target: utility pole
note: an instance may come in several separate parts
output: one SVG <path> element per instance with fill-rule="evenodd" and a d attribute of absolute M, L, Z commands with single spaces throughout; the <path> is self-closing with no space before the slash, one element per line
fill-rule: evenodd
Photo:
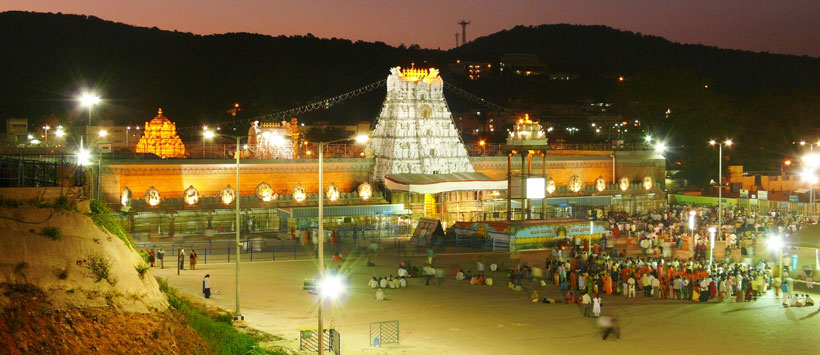
<path fill-rule="evenodd" d="M 455 47 L 459 47 L 459 34 L 457 31 L 455 34 L 455 43 L 456 43 Z"/>
<path fill-rule="evenodd" d="M 470 21 L 461 20 L 457 23 L 462 26 L 462 32 L 461 37 L 462 43 L 461 41 L 462 47 L 466 42 L 466 26 L 470 24 Z"/>

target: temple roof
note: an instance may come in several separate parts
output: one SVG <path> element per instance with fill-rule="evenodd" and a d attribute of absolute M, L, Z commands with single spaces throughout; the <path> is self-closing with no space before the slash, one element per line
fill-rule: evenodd
<path fill-rule="evenodd" d="M 173 125 L 175 124 L 167 118 L 168 117 L 163 116 L 163 112 L 161 108 L 160 109 L 159 107 L 157 116 L 154 117 L 146 126 L 148 129 L 148 125 L 155 126 L 160 126 L 166 122 Z"/>

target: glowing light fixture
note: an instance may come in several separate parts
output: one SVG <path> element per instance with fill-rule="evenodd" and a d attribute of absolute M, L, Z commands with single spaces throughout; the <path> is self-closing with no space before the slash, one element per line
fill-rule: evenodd
<path fill-rule="evenodd" d="M 360 144 L 368 142 L 369 138 L 367 135 L 358 135 L 357 137 L 356 135 L 355 141 Z"/>
<path fill-rule="evenodd" d="M 233 188 L 229 185 L 228 185 L 220 191 L 220 199 L 224 205 L 230 205 L 234 201 L 236 197 L 236 193 Z"/>
<path fill-rule="evenodd" d="M 643 179 L 642 184 L 645 190 L 650 190 L 652 189 L 654 184 L 653 179 L 651 176 L 645 176 Z"/>
<path fill-rule="evenodd" d="M 582 189 L 583 184 L 579 176 L 577 175 L 573 175 L 569 181 L 568 186 L 569 190 L 573 192 L 578 192 Z"/>
<path fill-rule="evenodd" d="M 629 189 L 630 185 L 630 179 L 627 177 L 625 176 L 619 179 L 619 189 L 622 191 L 626 191 Z"/>
<path fill-rule="evenodd" d="M 215 133 L 213 131 L 209 130 L 205 130 L 203 133 L 203 137 L 207 139 L 211 139 L 215 137 Z"/>
<path fill-rule="evenodd" d="M 261 201 L 268 202 L 274 200 L 274 194 L 273 190 L 270 185 L 265 182 L 263 182 L 256 186 L 255 194 Z"/>
<path fill-rule="evenodd" d="M 600 192 L 604 191 L 606 188 L 606 181 L 602 178 L 604 177 L 600 177 L 596 179 L 595 184 L 596 190 Z"/>
<path fill-rule="evenodd" d="M 63 137 L 65 134 L 64 130 L 62 128 L 58 128 L 55 132 L 55 136 L 59 137 Z"/>
<path fill-rule="evenodd" d="M 367 182 L 364 182 L 358 186 L 358 194 L 361 199 L 365 201 L 371 198 L 373 195 L 374 190 L 372 185 Z"/>
<path fill-rule="evenodd" d="M 120 201 L 122 206 L 126 206 L 128 205 L 132 198 L 132 192 L 127 186 L 125 187 L 124 187 L 122 192 Z"/>
<path fill-rule="evenodd" d="M 317 286 L 317 290 L 319 295 L 324 299 L 328 299 L 335 300 L 345 292 L 345 283 L 343 279 L 338 275 L 334 274 L 327 274 L 323 277 L 322 277 Z"/>
<path fill-rule="evenodd" d="M 106 137 L 108 134 L 107 130 L 103 129 L 102 129 L 98 131 L 98 136 L 102 138 L 102 137 Z"/>
<path fill-rule="evenodd" d="M 552 177 L 548 177 L 545 184 L 546 186 L 546 192 L 551 195 L 555 192 L 557 187 L 555 181 Z"/>
<path fill-rule="evenodd" d="M 331 183 L 328 187 L 326 192 L 326 196 L 328 200 L 333 201 L 337 201 L 340 196 L 340 192 L 337 186 L 333 183 Z"/>
<path fill-rule="evenodd" d="M 665 152 L 666 151 L 666 147 L 664 143 L 663 142 L 659 142 L 655 144 L 654 149 L 656 153 L 661 154 Z"/>
<path fill-rule="evenodd" d="M 294 200 L 300 203 L 306 200 L 307 198 L 307 192 L 305 188 L 300 184 L 297 184 L 293 189 L 292 193 L 293 197 Z"/>
<path fill-rule="evenodd" d="M 803 162 L 803 163 L 812 168 L 814 168 L 820 166 L 820 154 L 812 153 L 811 154 L 807 154 L 805 155 L 801 158 Z"/>
<path fill-rule="evenodd" d="M 152 188 L 150 188 L 146 191 L 145 198 L 146 203 L 150 206 L 156 206 L 160 204 L 162 199 L 159 191 L 153 186 L 150 187 Z"/>
<path fill-rule="evenodd" d="M 190 206 L 192 206 L 198 203 L 199 199 L 199 194 L 198 190 L 191 185 L 183 192 L 183 199 L 186 204 Z"/>
<path fill-rule="evenodd" d="M 101 102 L 101 98 L 97 95 L 93 93 L 85 92 L 86 93 L 82 93 L 78 100 L 79 100 L 81 106 L 88 107 L 92 107 L 100 103 Z"/>
<path fill-rule="evenodd" d="M 780 250 L 784 247 L 784 241 L 782 236 L 778 234 L 777 234 L 769 236 L 769 237 L 766 242 L 767 242 L 767 247 L 771 250 L 775 251 Z"/>
<path fill-rule="evenodd" d="M 76 155 L 77 157 L 77 164 L 81 166 L 90 165 L 91 154 L 89 150 L 84 149 L 80 149 Z"/>

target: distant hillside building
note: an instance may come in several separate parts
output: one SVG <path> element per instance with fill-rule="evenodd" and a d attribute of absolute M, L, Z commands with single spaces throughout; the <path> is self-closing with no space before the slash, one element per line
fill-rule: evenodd
<path fill-rule="evenodd" d="M 14 144 L 20 142 L 25 142 L 28 134 L 28 119 L 22 118 L 8 118 L 6 124 L 6 142 L 10 144 Z"/>
<path fill-rule="evenodd" d="M 520 53 L 503 54 L 500 61 L 500 70 L 517 75 L 526 76 L 538 76 L 546 73 L 546 64 L 540 61 L 537 55 Z"/>
<path fill-rule="evenodd" d="M 492 63 L 486 62 L 481 62 L 457 60 L 456 62 L 451 64 L 448 66 L 451 72 L 465 77 L 471 80 L 485 79 L 492 76 L 492 71 L 493 67 Z"/>

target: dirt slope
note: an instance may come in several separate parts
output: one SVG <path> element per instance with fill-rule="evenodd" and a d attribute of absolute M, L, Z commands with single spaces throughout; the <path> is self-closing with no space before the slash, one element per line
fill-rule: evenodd
<path fill-rule="evenodd" d="M 59 308 L 75 306 L 88 307 L 111 306 L 122 311 L 135 312 L 164 311 L 169 307 L 165 296 L 160 292 L 156 281 L 149 270 L 140 276 L 136 267 L 144 264 L 138 254 L 116 236 L 101 230 L 89 217 L 77 212 L 27 206 L 0 209 L 0 283 L 30 284 L 44 291 L 53 306 Z M 43 235 L 46 227 L 59 227 L 59 240 L 53 240 Z M 101 268 L 94 268 L 95 261 L 110 264 L 107 277 L 102 278 Z"/>

